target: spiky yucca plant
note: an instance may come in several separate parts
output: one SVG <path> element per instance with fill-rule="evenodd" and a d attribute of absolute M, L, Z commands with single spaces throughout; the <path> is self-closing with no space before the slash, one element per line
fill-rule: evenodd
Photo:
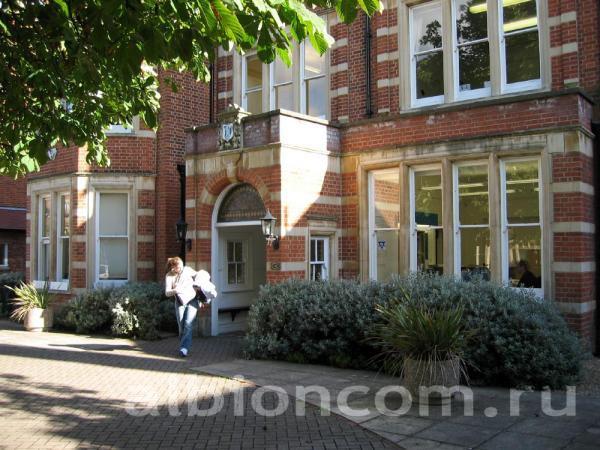
<path fill-rule="evenodd" d="M 464 329 L 463 312 L 461 306 L 454 309 L 435 309 L 409 302 L 395 301 L 384 306 L 380 305 L 376 307 L 383 321 L 374 326 L 372 334 L 372 341 L 382 350 L 378 356 L 383 361 L 386 371 L 396 375 L 401 375 L 404 371 L 406 359 L 414 360 L 419 365 L 430 367 L 431 376 L 435 378 L 437 369 L 444 362 L 451 360 L 456 361 L 455 368 L 462 375 L 466 377 L 465 366 L 462 356 L 467 340 L 471 333 Z"/>
<path fill-rule="evenodd" d="M 21 283 L 21 285 L 14 287 L 8 287 L 16 296 L 12 302 L 16 307 L 10 317 L 15 320 L 22 322 L 25 318 L 28 312 L 36 308 L 47 309 L 54 300 L 54 295 L 49 293 L 48 281 L 40 291 L 32 283 Z"/>

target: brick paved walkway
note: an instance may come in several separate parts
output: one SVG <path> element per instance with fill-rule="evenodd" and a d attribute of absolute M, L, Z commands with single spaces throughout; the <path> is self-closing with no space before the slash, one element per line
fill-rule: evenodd
<path fill-rule="evenodd" d="M 322 416 L 318 409 L 307 405 L 305 417 L 296 417 L 293 404 L 283 414 L 276 417 L 267 417 L 257 414 L 251 406 L 251 398 L 256 389 L 226 378 L 198 374 L 190 368 L 240 358 L 240 337 L 195 339 L 191 357 L 187 359 L 172 357 L 178 346 L 174 337 L 155 342 L 140 342 L 56 333 L 27 333 L 8 321 L 0 321 L 0 448 L 192 448 L 234 449 L 239 448 L 373 449 L 396 448 L 392 443 L 338 416 Z M 222 409 L 218 414 L 202 416 L 202 412 L 215 406 L 215 397 L 223 399 Z M 263 406 L 267 411 L 276 405 L 275 393 L 263 396 Z"/>

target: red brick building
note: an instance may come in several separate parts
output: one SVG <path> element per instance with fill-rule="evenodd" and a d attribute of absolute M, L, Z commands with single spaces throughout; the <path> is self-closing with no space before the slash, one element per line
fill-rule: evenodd
<path fill-rule="evenodd" d="M 86 165 L 83 149 L 60 149 L 57 158 L 27 180 L 27 267 L 30 279 L 50 278 L 65 295 L 106 284 L 162 278 L 165 258 L 179 252 L 174 229 L 179 216 L 179 182 L 177 165 L 186 162 L 185 212 L 188 264 L 211 271 L 221 296 L 203 316 L 200 326 L 212 334 L 243 327 L 247 309 L 261 284 L 291 277 L 381 279 L 420 270 L 468 278 L 474 274 L 535 290 L 540 297 L 557 304 L 573 327 L 591 341 L 595 328 L 596 300 L 594 162 L 595 137 L 592 123 L 599 120 L 600 78 L 599 13 L 597 0 L 570 2 L 551 0 L 388 0 L 384 12 L 369 20 L 361 15 L 350 27 L 340 23 L 333 12 L 323 14 L 337 43 L 321 58 L 308 43 L 295 46 L 293 67 L 261 64 L 252 52 L 243 56 L 220 51 L 211 87 L 196 84 L 179 74 L 183 88 L 177 93 L 163 92 L 159 132 L 155 133 L 135 123 L 132 131 L 114 128 L 108 144 L 113 165 L 107 170 Z M 266 245 L 259 221 L 268 209 L 276 219 L 277 248 Z M 227 108 L 236 103 L 251 114 Z"/>

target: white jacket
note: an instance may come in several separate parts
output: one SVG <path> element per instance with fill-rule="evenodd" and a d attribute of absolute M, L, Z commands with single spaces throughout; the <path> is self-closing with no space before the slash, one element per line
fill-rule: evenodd
<path fill-rule="evenodd" d="M 208 303 L 210 303 L 213 299 L 217 297 L 216 287 L 210 280 L 210 274 L 204 270 L 199 270 L 196 274 L 193 286 L 199 288 L 203 293 L 206 297 Z"/>

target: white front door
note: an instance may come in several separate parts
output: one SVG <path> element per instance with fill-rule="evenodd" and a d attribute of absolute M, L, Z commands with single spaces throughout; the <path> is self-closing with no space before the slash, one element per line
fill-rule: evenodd
<path fill-rule="evenodd" d="M 265 242 L 260 226 L 252 225 L 218 226 L 218 272 L 216 278 L 218 285 L 219 297 L 216 303 L 218 310 L 218 334 L 241 330 L 245 330 L 248 311 L 243 309 L 248 308 L 256 299 L 260 286 L 266 282 L 266 263 Z"/>

